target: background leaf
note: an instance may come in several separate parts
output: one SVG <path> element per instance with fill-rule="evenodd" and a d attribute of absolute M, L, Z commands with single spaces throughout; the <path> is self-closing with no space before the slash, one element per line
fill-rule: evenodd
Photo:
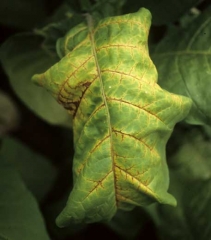
<path fill-rule="evenodd" d="M 211 124 L 210 98 L 211 80 L 211 44 L 210 40 L 211 36 L 211 9 L 209 8 L 206 12 L 202 13 L 195 21 L 192 21 L 188 28 L 174 31 L 160 42 L 153 53 L 152 57 L 158 70 L 159 76 L 159 85 L 170 92 L 187 96 L 191 98 L 193 102 L 192 110 L 186 119 L 187 122 L 191 124 Z"/>
<path fill-rule="evenodd" d="M 83 223 L 81 224 L 72 224 L 66 228 L 58 228 L 55 221 L 56 218 L 62 210 L 68 198 L 69 192 L 70 190 L 66 192 L 65 196 L 54 202 L 52 202 L 46 206 L 44 213 L 49 232 L 58 239 L 65 240 L 63 239 L 68 239 L 68 236 L 71 240 L 73 238 L 74 240 L 74 236 L 73 235 L 78 233 L 86 229 L 87 225 Z"/>
<path fill-rule="evenodd" d="M 37 86 L 31 82 L 31 78 L 33 74 L 45 71 L 59 59 L 54 56 L 55 55 L 51 56 L 42 49 L 43 37 L 32 34 L 26 34 L 17 35 L 9 39 L 1 46 L 0 53 L 0 59 L 5 70 L 8 75 L 11 84 L 15 92 L 26 105 L 39 116 L 51 124 L 55 124 L 67 126 L 71 126 L 71 119 L 66 112 L 50 95 L 46 90 L 41 88 Z"/>
<path fill-rule="evenodd" d="M 124 7 L 124 10 L 127 14 L 127 12 L 131 12 L 138 11 L 139 8 L 142 7 L 149 9 L 153 16 L 152 21 L 153 24 L 158 25 L 165 24 L 176 21 L 192 7 L 196 5 L 199 1 L 200 0 L 161 0 L 157 1 L 153 0 L 138 0 L 140 1 L 134 0 L 129 0 L 131 1 L 127 1 Z"/>
<path fill-rule="evenodd" d="M 1 191 L 0 198 L 0 236 L 3 239 L 10 239 L 21 240 L 25 239 L 36 240 L 40 239 L 44 240 L 48 240 L 50 239 L 46 231 L 43 219 L 39 210 L 39 208 L 34 198 L 24 185 L 19 175 L 15 169 L 11 165 L 4 156 L 0 155 L 0 193 Z"/>
<path fill-rule="evenodd" d="M 186 137 L 182 141 L 180 147 L 175 155 L 169 159 L 170 167 L 170 176 L 171 182 L 169 191 L 176 197 L 178 204 L 176 208 L 174 208 L 167 206 L 155 205 L 149 208 L 148 209 L 158 228 L 160 234 L 164 240 L 179 240 L 177 239 L 186 240 L 198 240 L 196 239 L 205 240 L 211 238 L 211 226 L 210 222 L 211 216 L 211 209 L 210 205 L 211 197 L 211 160 L 210 162 L 211 154 L 211 145 L 210 140 L 206 140 L 203 136 L 202 132 L 198 129 L 194 129 L 188 133 Z"/>
<path fill-rule="evenodd" d="M 89 6 L 83 5 L 83 2 L 88 2 L 85 0 L 86 1 L 81 0 L 81 2 L 82 10 L 86 10 L 89 13 L 93 15 L 95 13 L 99 14 L 103 18 L 111 16 L 120 15 L 122 11 L 122 7 L 126 1 L 127 0 L 96 0 L 94 4 Z M 91 2 L 90 0 L 89 2 Z"/>
<path fill-rule="evenodd" d="M 34 32 L 38 35 L 42 36 L 44 38 L 42 43 L 42 47 L 45 51 L 51 55 L 56 56 L 57 56 L 56 43 L 59 38 L 64 37 L 64 36 L 71 28 L 80 23 L 84 21 L 84 17 L 82 14 L 75 11 L 68 4 L 64 3 L 63 3 L 49 19 L 48 22 L 50 23 L 45 26 L 44 27 L 35 29 Z"/>
<path fill-rule="evenodd" d="M 211 198 L 210 191 L 211 193 L 211 180 L 192 181 L 191 184 L 186 184 L 182 181 L 178 182 L 179 176 L 177 173 L 174 177 L 171 173 L 171 179 L 172 185 L 175 184 L 176 186 L 170 188 L 171 193 L 175 195 L 179 205 L 175 208 L 168 206 L 156 206 L 156 209 L 151 210 L 153 215 L 157 215 L 157 218 L 154 218 L 160 234 L 164 240 L 179 240 L 177 239 L 186 240 L 206 240 L 211 238 L 211 226 L 210 222 L 211 214 L 210 204 Z M 178 183 L 174 183 L 177 181 Z M 156 214 L 153 212 L 154 210 Z"/>
<path fill-rule="evenodd" d="M 189 99 L 174 95 L 163 90 L 156 84 L 157 78 L 157 72 L 148 54 L 148 47 L 147 43 L 151 17 L 149 10 L 141 9 L 137 13 L 103 19 L 92 27 L 91 15 L 87 16 L 87 24 L 83 23 L 71 29 L 64 38 L 59 40 L 57 45 L 60 49 L 62 59 L 43 74 L 33 76 L 33 80 L 50 91 L 55 98 L 69 111 L 73 118 L 74 143 L 75 151 L 73 168 L 74 180 L 74 186 L 69 198 L 67 205 L 57 220 L 58 226 L 65 226 L 71 222 L 86 222 L 109 221 L 115 214 L 117 209 L 130 210 L 136 206 L 147 205 L 154 201 L 166 204 L 175 204 L 174 198 L 167 193 L 168 185 L 168 171 L 165 159 L 165 145 L 171 133 L 176 122 L 181 120 L 188 113 L 191 103 Z"/>
<path fill-rule="evenodd" d="M 186 28 L 187 27 L 188 29 L 188 25 L 194 20 L 201 14 L 201 11 L 199 9 L 195 8 L 191 8 L 190 11 L 189 11 L 180 18 L 179 23 L 182 28 Z"/>
<path fill-rule="evenodd" d="M 210 161 L 211 153 L 211 143 L 209 139 L 204 135 L 202 129 L 190 129 L 189 132 L 186 132 L 185 136 L 181 137 L 183 133 L 178 131 L 180 134 L 176 136 L 180 139 L 179 147 L 177 151 L 172 155 L 168 161 L 169 163 L 169 167 L 175 171 L 181 178 L 187 181 L 200 180 L 204 180 L 211 179 L 211 159 Z M 174 138 L 174 134 L 172 138 Z"/>
<path fill-rule="evenodd" d="M 16 129 L 19 124 L 20 120 L 20 117 L 19 112 L 15 103 L 7 94 L 0 90 L 0 137 L 1 137 L 10 131 Z"/>
<path fill-rule="evenodd" d="M 9 162 L 17 169 L 21 176 L 24 182 L 27 187 L 33 194 L 36 198 L 39 201 L 43 200 L 48 193 L 52 187 L 57 176 L 57 172 L 54 166 L 47 159 L 40 155 L 34 152 L 28 148 L 23 144 L 17 140 L 8 137 L 3 139 L 1 149 L 1 153 L 7 160 Z"/>

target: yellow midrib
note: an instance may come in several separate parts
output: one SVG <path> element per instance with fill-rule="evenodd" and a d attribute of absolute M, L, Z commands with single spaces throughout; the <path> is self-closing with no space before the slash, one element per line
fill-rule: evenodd
<path fill-rule="evenodd" d="M 114 179 L 114 188 L 116 204 L 117 205 L 117 201 L 116 182 L 116 177 L 114 160 L 114 156 L 112 144 L 112 130 L 111 125 L 110 114 L 107 102 L 107 99 L 105 94 L 105 90 L 103 84 L 101 73 L 101 71 L 98 63 L 96 50 L 94 42 L 94 37 L 92 32 L 93 28 L 93 21 L 91 15 L 87 14 L 86 16 L 88 25 L 89 33 L 90 40 L 93 54 L 95 61 L 99 78 L 100 85 L 101 91 L 102 96 L 104 104 L 105 104 L 105 108 L 107 112 L 107 117 L 108 129 L 110 137 L 110 150 L 112 162 L 112 168 Z"/>

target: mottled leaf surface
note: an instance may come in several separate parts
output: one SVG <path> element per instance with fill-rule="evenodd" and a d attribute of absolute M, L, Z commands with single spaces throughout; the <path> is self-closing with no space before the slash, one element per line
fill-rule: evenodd
<path fill-rule="evenodd" d="M 73 118 L 74 143 L 75 151 L 73 168 L 74 180 L 74 186 L 66 206 L 56 221 L 59 226 L 66 226 L 70 221 L 78 222 L 82 221 L 93 222 L 112 219 L 118 209 L 131 210 L 137 205 L 146 205 L 155 201 L 162 203 L 175 205 L 176 201 L 167 191 L 169 183 L 168 171 L 165 158 L 165 146 L 176 122 L 184 118 L 188 112 L 191 104 L 189 99 L 168 93 L 157 85 L 157 73 L 155 67 L 149 57 L 147 42 L 151 18 L 149 11 L 141 8 L 137 13 L 107 18 L 95 23 L 90 16 L 87 16 L 87 24 L 81 24 L 70 30 L 65 37 L 58 42 L 61 54 L 65 57 L 43 74 L 34 76 L 33 80 L 49 90 L 56 99 L 66 108 Z"/>
<path fill-rule="evenodd" d="M 211 9 L 209 9 L 203 13 L 185 29 L 175 31 L 160 42 L 153 53 L 152 57 L 158 70 L 159 76 L 159 84 L 165 89 L 171 92 L 187 96 L 191 98 L 193 102 L 193 105 L 187 120 L 190 124 L 204 124 L 211 125 L 211 107 L 210 109 L 211 101 L 210 95 L 211 83 Z"/>

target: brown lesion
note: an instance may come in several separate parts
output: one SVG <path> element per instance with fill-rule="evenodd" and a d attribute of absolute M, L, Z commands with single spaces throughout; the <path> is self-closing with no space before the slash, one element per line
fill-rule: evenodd
<path fill-rule="evenodd" d="M 88 82 L 83 83 L 82 86 L 85 86 L 87 89 L 91 84 L 93 82 L 86 81 Z"/>
<path fill-rule="evenodd" d="M 75 68 L 74 72 L 73 70 L 69 76 L 67 76 L 66 80 L 65 78 L 63 83 L 62 83 L 58 92 L 58 99 L 59 97 L 59 96 L 61 93 L 65 88 L 65 87 L 67 83 L 68 87 L 70 87 L 69 82 L 69 80 L 73 77 L 77 78 L 76 77 L 76 75 L 75 75 L 81 68 L 82 67 L 92 58 L 94 57 L 92 55 L 88 57 L 85 61 L 80 64 L 81 65 L 73 68 Z"/>
<path fill-rule="evenodd" d="M 74 88 L 72 88 L 73 90 L 82 89 L 81 92 L 81 96 L 79 97 L 75 95 L 74 95 L 73 91 L 69 92 L 65 88 L 63 89 L 68 95 L 69 96 L 64 96 L 61 91 L 58 96 L 58 102 L 63 105 L 64 108 L 68 110 L 69 110 L 73 117 L 73 119 L 76 115 L 78 109 L 80 105 L 81 101 L 83 98 L 86 92 L 89 88 L 92 83 L 96 80 L 98 76 L 97 75 L 91 80 L 93 81 L 88 81 L 82 82 L 77 86 Z M 68 87 L 71 88 L 71 87 L 68 83 Z M 78 100 L 73 100 L 74 98 Z"/>

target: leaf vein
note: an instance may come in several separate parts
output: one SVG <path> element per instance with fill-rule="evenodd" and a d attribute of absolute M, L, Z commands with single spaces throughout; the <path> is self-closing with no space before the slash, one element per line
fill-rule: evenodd
<path fill-rule="evenodd" d="M 84 159 L 83 163 L 81 163 L 82 167 L 77 170 L 78 174 L 83 170 L 87 162 L 91 156 L 94 151 L 96 151 L 96 149 L 98 149 L 105 140 L 109 138 L 109 135 L 107 135 L 107 136 L 100 140 L 94 147 L 90 152 L 89 150 L 89 153 L 87 157 L 87 158 Z"/>
<path fill-rule="evenodd" d="M 111 124 L 109 108 L 107 102 L 107 100 L 104 87 L 102 78 L 101 74 L 101 70 L 98 61 L 97 54 L 95 46 L 95 42 L 94 35 L 95 30 L 93 31 L 93 21 L 90 15 L 87 15 L 87 19 L 89 30 L 89 35 L 93 53 L 99 78 L 99 80 L 101 88 L 101 92 L 104 104 L 105 104 L 105 108 L 107 112 L 107 120 L 108 128 L 110 139 L 110 151 L 112 162 L 112 166 L 114 181 L 114 191 L 116 191 L 116 181 L 115 183 L 116 175 L 114 165 L 114 155 L 113 151 L 112 134 Z M 116 204 L 117 207 L 117 199 L 115 199 Z M 115 194 L 115 198 L 116 198 L 116 192 Z"/>
<path fill-rule="evenodd" d="M 158 196 L 148 187 L 147 188 L 148 184 L 145 184 L 138 179 L 137 177 L 133 176 L 129 173 L 123 169 L 116 165 L 115 167 L 119 169 L 128 177 L 128 176 L 130 177 L 132 182 L 136 182 L 135 183 L 137 186 L 139 190 L 140 190 L 140 189 L 151 197 L 155 198 L 159 201 L 157 202 L 161 202 Z"/>
<path fill-rule="evenodd" d="M 75 74 L 79 71 L 81 67 L 85 65 L 91 58 L 93 58 L 92 54 L 91 56 L 87 58 L 84 62 L 79 65 L 81 66 L 79 66 L 68 76 L 67 77 L 61 85 L 61 86 L 58 92 L 57 98 L 58 102 L 60 100 L 60 96 L 62 92 L 63 91 L 64 91 L 66 83 L 68 87 L 70 87 L 69 82 L 70 78 L 73 76 L 76 78 Z"/>
<path fill-rule="evenodd" d="M 97 181 L 97 183 L 94 187 L 94 188 L 90 190 L 88 194 L 83 200 L 84 201 L 87 197 L 88 199 L 89 195 L 93 193 L 97 188 L 97 187 L 101 185 L 101 186 L 103 189 L 102 182 L 106 180 L 106 178 L 110 175 L 108 174 L 112 173 L 112 170 L 108 172 L 101 180 Z"/>
<path fill-rule="evenodd" d="M 197 30 L 193 36 L 190 40 L 188 44 L 186 49 L 189 50 L 193 44 L 195 40 L 198 36 L 203 28 L 206 27 L 207 23 L 208 25 L 211 20 L 211 18 L 208 18 Z"/>
<path fill-rule="evenodd" d="M 157 119 L 162 122 L 165 126 L 169 128 L 163 120 L 156 115 L 151 112 L 143 107 L 140 106 L 135 104 L 122 99 L 113 98 L 109 97 L 108 100 L 116 101 L 120 101 L 119 102 L 127 104 L 137 108 L 144 111 Z"/>
<path fill-rule="evenodd" d="M 96 28 L 95 29 L 94 33 L 92 34 L 94 34 L 100 29 L 104 27 L 110 26 L 114 24 L 118 24 L 119 25 L 123 23 L 124 24 L 130 25 L 128 24 L 135 26 L 133 25 L 137 25 L 141 28 L 139 29 L 144 29 L 146 34 L 147 32 L 148 34 L 148 29 L 146 28 L 144 24 L 142 24 L 138 21 L 130 20 L 131 21 L 125 20 L 127 21 L 123 20 L 118 20 L 120 21 L 111 21 L 107 23 L 101 24 Z"/>

